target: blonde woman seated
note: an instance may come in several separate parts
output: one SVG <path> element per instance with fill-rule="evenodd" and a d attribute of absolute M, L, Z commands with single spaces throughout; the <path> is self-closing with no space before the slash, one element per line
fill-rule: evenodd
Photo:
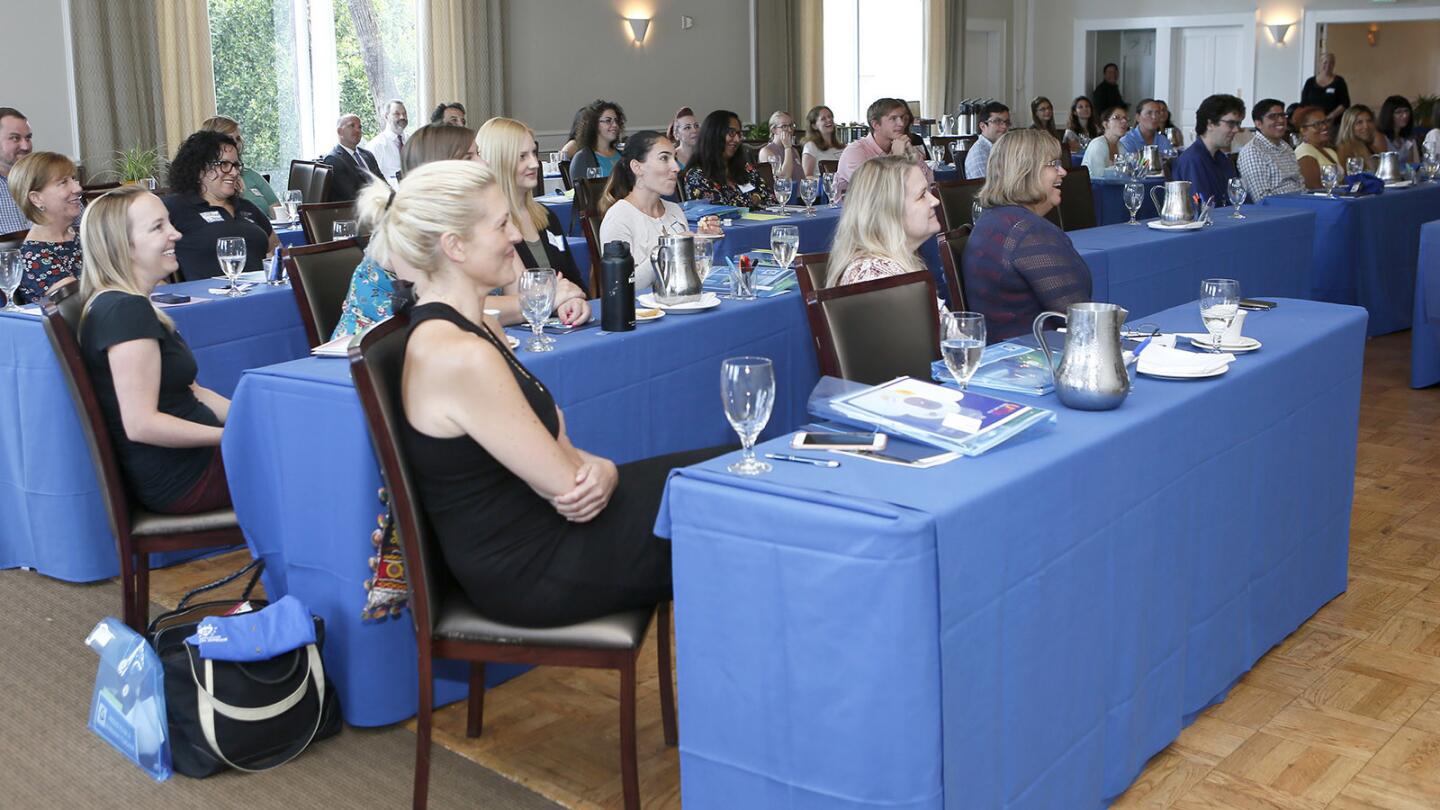
<path fill-rule="evenodd" d="M 798 181 L 805 178 L 807 174 L 803 167 L 801 156 L 797 149 L 795 136 L 796 128 L 793 118 L 788 112 L 776 111 L 769 117 L 770 142 L 760 149 L 758 155 L 760 160 L 769 162 L 775 167 L 774 178 Z"/>
<path fill-rule="evenodd" d="M 566 433 L 566 421 L 548 389 L 509 350 L 498 322 L 484 316 L 488 290 L 510 283 L 519 233 L 510 219 L 510 206 L 490 169 L 471 162 L 442 161 L 408 172 L 394 195 L 379 183 L 366 187 L 357 203 L 362 221 L 370 225 L 374 258 L 416 286 L 401 378 L 400 439 L 412 468 L 420 505 L 429 519 L 446 566 L 480 613 L 492 620 L 534 628 L 571 624 L 625 609 L 650 607 L 672 595 L 670 545 L 652 532 L 669 471 L 716 455 L 713 451 L 690 452 L 618 465 L 576 447 Z"/>
<path fill-rule="evenodd" d="M 1082 163 L 1089 171 L 1092 177 L 1104 177 L 1108 169 L 1114 164 L 1116 156 L 1122 151 L 1119 141 L 1129 131 L 1128 110 L 1125 106 L 1114 106 L 1104 111 L 1101 118 L 1102 136 L 1091 140 L 1083 156 Z"/>
<path fill-rule="evenodd" d="M 78 279 L 82 273 L 83 253 L 74 223 L 81 214 L 81 186 L 77 179 L 77 166 L 67 157 L 55 152 L 32 152 L 19 159 L 11 169 L 8 179 L 9 192 L 23 216 L 33 223 L 19 249 L 22 274 L 16 294 L 17 303 L 34 302 L 45 296 L 51 288 Z"/>
<path fill-rule="evenodd" d="M 1377 131 L 1373 113 L 1366 105 L 1356 104 L 1346 109 L 1341 118 L 1336 145 L 1336 150 L 1339 164 L 1344 170 L 1349 158 L 1359 158 L 1363 164 L 1362 171 L 1368 172 L 1376 170 L 1377 161 L 1374 156 L 1386 150 L 1388 145 L 1385 136 Z"/>
<path fill-rule="evenodd" d="M 688 231 L 688 225 L 684 210 L 678 205 L 663 198 L 673 196 L 677 185 L 678 165 L 675 159 L 676 145 L 658 131 L 642 130 L 631 135 L 599 202 L 602 219 L 599 238 L 602 245 L 614 241 L 622 241 L 629 245 L 635 268 L 634 287 L 637 292 L 653 286 L 655 277 L 651 254 L 663 233 Z M 722 234 L 717 216 L 706 216 L 697 223 L 698 233 L 717 236 Z"/>
<path fill-rule="evenodd" d="M 925 241 L 940 231 L 940 225 L 936 213 L 937 200 L 930 192 L 928 182 L 917 164 L 907 157 L 888 155 L 870 159 L 858 167 L 853 176 L 832 245 L 826 287 L 832 287 L 928 269 L 915 253 Z"/>

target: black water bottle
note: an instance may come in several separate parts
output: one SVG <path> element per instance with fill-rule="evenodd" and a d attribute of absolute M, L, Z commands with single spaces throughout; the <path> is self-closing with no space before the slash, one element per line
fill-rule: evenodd
<path fill-rule="evenodd" d="M 607 332 L 634 331 L 636 323 L 634 279 L 635 267 L 628 243 L 621 241 L 612 241 L 604 245 L 599 271 L 601 275 L 601 317 L 602 329 Z"/>

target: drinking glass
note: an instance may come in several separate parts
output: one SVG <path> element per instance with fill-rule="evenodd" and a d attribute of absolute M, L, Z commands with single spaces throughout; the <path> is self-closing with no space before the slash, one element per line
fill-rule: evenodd
<path fill-rule="evenodd" d="M 156 190 L 157 186 L 157 180 L 153 177 L 149 177 L 143 178 L 138 183 L 147 190 L 152 192 Z"/>
<path fill-rule="evenodd" d="M 525 347 L 527 351 L 542 352 L 553 350 L 554 341 L 543 334 L 542 329 L 554 307 L 557 283 L 555 271 L 550 268 L 534 268 L 525 270 L 519 280 L 519 291 L 522 314 L 532 330 L 532 335 Z"/>
<path fill-rule="evenodd" d="M 786 213 L 787 209 L 786 206 L 790 199 L 793 191 L 793 181 L 787 178 L 776 178 L 774 182 L 774 195 L 778 204 L 778 209 L 781 214 Z"/>
<path fill-rule="evenodd" d="M 1082 155 L 1087 149 L 1092 139 L 1089 137 L 1081 134 L 1078 138 L 1078 144 L 1079 150 Z"/>
<path fill-rule="evenodd" d="M 723 360 L 721 372 L 721 395 L 726 418 L 740 437 L 742 445 L 742 460 L 726 467 L 731 472 L 743 475 L 756 475 L 768 472 L 772 469 L 771 464 L 756 459 L 753 448 L 756 439 L 769 421 L 775 395 L 775 381 L 772 361 L 767 358 L 757 357 L 738 357 Z"/>
<path fill-rule="evenodd" d="M 599 167 L 590 167 L 585 169 L 585 179 L 599 179 L 603 176 L 602 171 Z"/>
<path fill-rule="evenodd" d="M 1143 204 L 1146 188 L 1144 184 L 1135 180 L 1131 180 L 1124 185 L 1122 193 L 1123 202 L 1130 215 L 1128 224 L 1137 226 L 1141 224 L 1136 218 L 1138 212 Z"/>
<path fill-rule="evenodd" d="M 21 283 L 24 264 L 20 257 L 20 251 L 16 249 L 0 250 L 0 290 L 4 293 L 6 301 L 2 311 L 12 312 L 20 310 L 15 301 L 15 293 Z"/>
<path fill-rule="evenodd" d="M 1239 310 L 1240 290 L 1238 281 L 1231 279 L 1217 279 L 1202 280 L 1199 304 L 1203 324 L 1211 338 L 1211 352 L 1220 352 L 1222 336 L 1230 326 Z"/>
<path fill-rule="evenodd" d="M 1230 219 L 1247 219 L 1241 212 L 1241 208 L 1247 196 L 1247 191 L 1241 178 L 1229 178 L 1227 185 L 1228 197 L 1234 207 Z"/>
<path fill-rule="evenodd" d="M 282 202 L 286 210 L 287 221 L 293 224 L 298 221 L 298 207 L 303 203 L 303 193 L 299 190 L 290 189 L 283 192 Z"/>
<path fill-rule="evenodd" d="M 1335 188 L 1340 184 L 1340 171 L 1339 167 L 1333 164 L 1328 164 L 1321 167 L 1321 175 L 1322 183 L 1327 190 L 1330 196 L 1334 196 Z"/>
<path fill-rule="evenodd" d="M 799 195 L 802 201 L 806 203 L 805 214 L 808 218 L 815 215 L 812 207 L 818 195 L 819 190 L 818 188 L 819 182 L 817 178 L 811 177 L 806 177 L 799 182 Z"/>
<path fill-rule="evenodd" d="M 972 227 L 977 223 L 983 212 L 983 207 L 977 198 L 973 198 L 971 203 Z"/>
<path fill-rule="evenodd" d="M 694 239 L 694 264 L 697 276 L 702 284 L 711 273 L 713 268 L 713 261 L 716 239 L 697 235 Z"/>
<path fill-rule="evenodd" d="M 799 231 L 798 226 L 788 225 L 778 225 L 771 228 L 770 239 L 771 250 L 777 264 L 782 268 L 788 268 L 798 252 L 799 242 Z"/>
<path fill-rule="evenodd" d="M 941 333 L 941 350 L 944 361 L 951 374 L 962 390 L 966 390 L 968 382 L 979 366 L 982 354 L 986 344 L 986 323 L 983 314 L 968 311 L 942 312 Z"/>
<path fill-rule="evenodd" d="M 337 220 L 332 225 L 332 237 L 334 241 L 354 238 L 358 234 L 356 220 Z"/>
<path fill-rule="evenodd" d="M 237 297 L 246 294 L 237 287 L 237 278 L 244 266 L 247 258 L 247 249 L 245 239 L 241 237 L 227 237 L 217 239 L 217 258 L 222 270 L 229 281 L 229 285 L 224 294 L 228 297 Z"/>
<path fill-rule="evenodd" d="M 835 189 L 836 175 L 832 172 L 828 172 L 821 175 L 825 194 L 828 201 L 828 207 L 835 208 L 840 205 L 836 200 L 836 193 Z"/>
<path fill-rule="evenodd" d="M 1346 176 L 1349 177 L 1361 173 L 1364 168 L 1364 160 L 1358 157 L 1348 157 L 1345 162 L 1345 166 Z"/>

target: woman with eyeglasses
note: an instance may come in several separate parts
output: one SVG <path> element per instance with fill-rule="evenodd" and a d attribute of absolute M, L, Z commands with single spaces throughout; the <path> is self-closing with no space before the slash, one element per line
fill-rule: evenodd
<path fill-rule="evenodd" d="M 1031 128 L 1045 132 L 1053 137 L 1058 141 L 1062 139 L 1062 134 L 1056 127 L 1054 121 L 1054 110 L 1052 102 L 1044 96 L 1037 96 L 1031 103 L 1032 123 Z"/>
<path fill-rule="evenodd" d="M 1420 161 L 1418 150 L 1418 142 L 1415 136 L 1412 105 L 1404 96 L 1395 95 L 1387 98 L 1380 109 L 1378 121 L 1378 130 L 1388 143 L 1388 151 L 1396 151 L 1401 163 L 1416 163 Z"/>
<path fill-rule="evenodd" d="M 1318 189 L 1322 187 L 1321 175 L 1323 167 L 1327 165 L 1341 166 L 1337 153 L 1331 146 L 1330 122 L 1322 108 L 1314 106 L 1302 106 L 1293 112 L 1293 122 L 1303 141 L 1294 153 L 1307 189 Z"/>
<path fill-rule="evenodd" d="M 202 130 L 191 135 L 181 145 L 170 165 L 168 180 L 172 192 L 163 199 L 172 224 L 182 235 L 175 249 L 181 275 L 187 281 L 223 276 L 216 252 L 217 239 L 240 236 L 246 243 L 246 272 L 262 270 L 262 261 L 280 245 L 267 214 L 243 197 L 241 177 L 244 168 L 235 139 L 219 132 Z"/>
<path fill-rule="evenodd" d="M 695 162 L 684 178 L 684 195 L 687 200 L 703 199 L 715 204 L 754 208 L 763 208 L 772 203 L 772 190 L 752 165 L 746 161 L 742 146 L 741 121 L 736 113 L 726 110 L 711 111 L 703 121 Z"/>
<path fill-rule="evenodd" d="M 1088 144 L 1081 163 L 1088 169 L 1092 177 L 1104 177 L 1107 169 L 1113 165 L 1116 157 L 1121 151 L 1120 140 L 1129 130 L 1128 108 L 1121 106 L 1114 106 L 1105 110 L 1101 117 L 1102 137 L 1096 137 Z"/>
<path fill-rule="evenodd" d="M 770 163 L 775 169 L 773 175 L 775 179 L 790 179 L 797 182 L 806 176 L 799 153 L 795 145 L 795 126 L 793 118 L 788 112 L 776 111 L 769 118 L 770 141 L 759 152 L 759 158 Z"/>
<path fill-rule="evenodd" d="M 241 171 L 241 194 L 268 215 L 280 204 L 278 196 L 265 178 L 247 166 Z M 243 155 L 245 142 L 238 123 L 233 119 L 223 116 L 216 116 L 205 120 L 200 124 L 200 129 L 219 132 L 229 136 L 235 140 L 237 149 L 243 160 Z"/>
<path fill-rule="evenodd" d="M 578 185 L 582 180 L 587 179 L 589 170 L 598 169 L 598 177 L 609 177 L 620 157 L 615 145 L 624 131 L 626 117 L 619 105 L 605 100 L 596 100 L 591 104 L 583 118 L 582 125 L 577 142 L 579 147 L 570 164 L 570 169 L 572 184 Z"/>

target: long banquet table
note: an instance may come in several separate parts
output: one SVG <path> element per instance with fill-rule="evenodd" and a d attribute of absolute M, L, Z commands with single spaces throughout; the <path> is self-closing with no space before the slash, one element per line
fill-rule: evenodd
<path fill-rule="evenodd" d="M 749 480 L 723 472 L 726 456 L 673 475 L 656 531 L 673 538 L 681 737 L 681 788 L 686 807 L 967 808 L 1098 809 L 1126 789 L 1147 762 L 1272 647 L 1345 587 L 1366 315 L 1358 308 L 1285 299 L 1275 311 L 1250 314 L 1245 331 L 1265 344 L 1215 380 L 1173 382 L 1141 378 L 1120 410 L 1096 414 L 1060 409 L 1055 427 L 976 457 L 921 471 L 847 458 L 837 470 L 778 463 L 772 473 Z M 1196 330 L 1193 302 L 1147 318 L 1168 329 Z M 1019 400 L 1059 409 L 1053 396 Z M 761 451 L 786 447 L 783 436 L 761 446 Z"/>
<path fill-rule="evenodd" d="M 1424 388 L 1440 382 L 1440 217 L 1421 227 L 1414 295 L 1414 309 L 1411 342 L 1412 357 L 1411 384 L 1413 388 Z"/>
<path fill-rule="evenodd" d="M 59 579 L 82 582 L 114 577 L 119 574 L 119 563 L 97 479 L 73 401 L 38 314 L 0 313 L 0 414 L 0 514 L 4 514 L 4 532 L 0 534 L 0 568 L 29 567 Z M 227 300 L 206 292 L 224 283 L 213 279 L 170 285 L 167 291 L 214 299 L 168 309 L 197 359 L 199 383 L 229 396 L 244 370 L 302 356 L 309 351 L 291 288 L 257 286 L 245 297 Z M 161 565 L 177 558 L 175 554 L 153 555 L 152 564 Z"/>

